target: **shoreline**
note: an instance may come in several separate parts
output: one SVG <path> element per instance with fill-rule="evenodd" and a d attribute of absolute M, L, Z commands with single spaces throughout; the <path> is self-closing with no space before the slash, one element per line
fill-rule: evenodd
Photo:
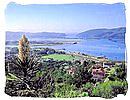
<path fill-rule="evenodd" d="M 110 59 L 106 56 L 105 55 L 97 56 L 92 55 L 84 53 L 78 52 L 74 52 L 68 51 L 70 52 L 65 51 L 65 49 L 54 49 L 50 48 L 51 46 L 49 48 L 47 47 L 36 47 L 38 46 L 31 48 L 33 52 L 34 50 L 39 50 L 41 52 L 45 49 L 47 48 L 50 49 L 57 51 L 62 51 L 66 53 L 67 54 L 72 54 L 82 56 L 86 55 L 90 57 L 88 58 L 96 59 L 100 58 L 101 60 L 101 58 L 105 60 L 114 61 L 127 61 L 125 59 L 123 60 L 117 60 L 119 59 L 114 60 Z M 11 45 L 11 47 L 7 47 L 7 44 L 5 47 L 5 51 L 8 52 L 16 52 L 17 50 L 17 45 L 16 47 L 12 47 Z M 35 53 L 36 52 L 34 52 L 34 53 Z"/>

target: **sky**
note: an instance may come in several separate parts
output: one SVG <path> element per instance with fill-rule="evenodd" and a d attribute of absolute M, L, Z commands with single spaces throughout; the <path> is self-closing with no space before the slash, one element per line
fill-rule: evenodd
<path fill-rule="evenodd" d="M 5 10 L 6 30 L 9 31 L 14 31 L 33 32 L 51 32 L 70 33 L 78 33 L 92 29 L 105 28 L 111 28 L 122 27 L 126 26 L 125 10 L 125 6 L 123 3 L 109 4 L 96 4 L 92 3 L 86 4 L 88 3 L 80 4 L 38 4 L 22 5 L 21 5 L 13 2 L 9 3 Z"/>

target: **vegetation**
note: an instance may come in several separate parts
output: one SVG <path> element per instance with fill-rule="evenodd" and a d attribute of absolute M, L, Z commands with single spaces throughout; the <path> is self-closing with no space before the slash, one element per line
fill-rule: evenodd
<path fill-rule="evenodd" d="M 92 90 L 92 94 L 90 95 L 94 96 L 106 98 L 112 98 L 116 96 L 118 95 L 116 94 L 126 94 L 126 92 L 128 87 L 127 86 L 127 82 L 125 81 L 106 81 L 108 82 L 104 82 L 99 84 Z"/>
<path fill-rule="evenodd" d="M 126 72 L 127 74 L 126 67 L 126 66 L 123 62 L 122 65 L 116 66 L 116 67 L 111 69 L 109 73 L 108 79 L 112 81 L 119 80 L 126 80 Z"/>
<path fill-rule="evenodd" d="M 102 80 L 97 82 L 98 81 L 93 80 L 92 67 L 96 64 L 95 61 L 89 59 L 88 61 L 86 60 L 82 62 L 79 60 L 84 56 L 64 54 L 50 54 L 37 56 L 38 55 L 31 55 L 29 46 L 29 42 L 25 36 L 22 36 L 22 37 L 19 42 L 18 56 L 15 56 L 11 57 L 8 61 L 7 59 L 5 65 L 6 77 L 6 82 L 5 93 L 11 96 L 16 96 L 37 97 L 42 97 L 47 98 L 45 97 L 65 98 L 86 97 L 86 96 L 95 97 L 112 98 L 118 95 L 119 94 L 124 94 L 124 96 L 127 92 L 128 86 L 126 79 L 126 66 L 124 62 L 123 63 L 119 65 L 115 65 L 115 66 L 111 68 L 107 68 L 106 75 L 105 79 Z M 50 50 L 48 48 L 47 47 L 46 51 Z M 100 66 L 101 68 L 103 70 L 103 66 Z"/>
<path fill-rule="evenodd" d="M 69 98 L 80 97 L 81 93 L 78 91 L 74 85 L 67 84 L 63 83 L 56 83 L 55 86 L 55 90 L 56 88 L 54 96 L 56 97 L 65 98 Z"/>
<path fill-rule="evenodd" d="M 74 76 L 74 80 L 75 78 L 74 82 L 79 89 L 80 87 L 88 82 L 94 82 L 91 80 L 92 76 L 92 75 L 89 71 L 88 73 L 88 69 L 83 66 L 79 66 L 81 67 L 78 67 L 76 74 Z"/>

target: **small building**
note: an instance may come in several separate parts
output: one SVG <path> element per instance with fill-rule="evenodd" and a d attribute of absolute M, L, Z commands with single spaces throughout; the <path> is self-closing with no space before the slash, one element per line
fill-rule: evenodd
<path fill-rule="evenodd" d="M 76 70 L 76 68 L 75 68 L 71 66 L 70 66 L 68 70 L 67 69 L 68 74 L 73 75 L 75 74 Z"/>
<path fill-rule="evenodd" d="M 118 66 L 122 65 L 122 63 L 121 62 L 117 62 L 117 63 L 114 64 Z"/>
<path fill-rule="evenodd" d="M 93 75 L 92 79 L 97 82 L 99 81 L 103 81 L 101 80 L 104 79 L 106 76 L 106 70 L 101 68 L 97 69 L 92 69 L 92 75 Z"/>
<path fill-rule="evenodd" d="M 97 59 L 102 60 L 107 60 L 108 58 L 104 56 L 98 56 Z"/>
<path fill-rule="evenodd" d="M 106 68 L 110 68 L 114 66 L 116 64 L 112 62 L 103 62 L 103 67 Z"/>
<path fill-rule="evenodd" d="M 99 68 L 97 67 L 102 67 L 103 66 L 103 62 L 97 61 L 96 61 L 94 65 L 94 67 Z"/>

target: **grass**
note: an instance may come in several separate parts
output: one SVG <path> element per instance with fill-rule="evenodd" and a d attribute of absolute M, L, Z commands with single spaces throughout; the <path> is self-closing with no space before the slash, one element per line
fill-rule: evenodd
<path fill-rule="evenodd" d="M 83 57 L 78 56 L 74 56 L 67 54 L 49 54 L 51 55 L 43 56 L 42 57 L 43 59 L 47 59 L 52 58 L 50 59 L 61 61 L 59 60 L 64 60 L 69 61 L 78 60 L 82 58 Z"/>

